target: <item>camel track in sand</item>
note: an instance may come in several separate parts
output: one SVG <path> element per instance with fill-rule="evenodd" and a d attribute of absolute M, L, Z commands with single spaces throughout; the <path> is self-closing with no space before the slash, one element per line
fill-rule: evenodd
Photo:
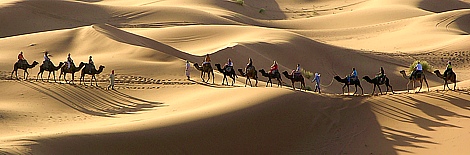
<path fill-rule="evenodd" d="M 198 84 L 194 81 L 189 81 L 185 79 L 156 79 L 140 76 L 129 75 L 123 74 L 117 74 L 115 80 L 115 89 L 119 90 L 122 89 L 132 89 L 130 90 L 139 89 L 158 89 L 163 88 L 166 86 L 189 85 L 193 85 Z M 109 84 L 109 79 L 108 75 L 96 75 L 96 77 L 99 87 L 92 87 L 95 88 L 102 89 L 106 89 Z M 0 80 L 9 81 L 14 80 L 10 76 L 11 72 L 5 71 L 0 71 Z M 91 76 L 85 77 L 86 86 L 82 84 L 85 87 L 90 87 L 90 80 Z M 27 81 L 36 82 L 36 76 L 30 74 Z M 57 84 L 67 84 L 64 80 L 60 80 L 56 76 Z M 79 80 L 79 76 L 76 76 L 74 81 L 75 85 L 79 85 L 80 81 Z M 53 79 L 50 79 L 49 82 L 53 82 Z M 70 76 L 66 78 L 70 81 Z M 21 75 L 19 79 L 23 78 Z M 47 82 L 46 78 L 44 82 Z M 38 82 L 43 82 L 39 80 Z"/>

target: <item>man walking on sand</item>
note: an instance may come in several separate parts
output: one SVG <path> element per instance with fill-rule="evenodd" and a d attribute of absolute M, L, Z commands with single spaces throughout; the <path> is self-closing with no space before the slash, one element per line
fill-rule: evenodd
<path fill-rule="evenodd" d="M 114 86 L 115 78 L 114 71 L 113 69 L 110 75 L 110 84 L 107 89 L 110 90 L 110 87 L 113 91 L 114 89 L 115 91 Z"/>
<path fill-rule="evenodd" d="M 311 81 L 314 82 L 315 82 L 315 88 L 314 92 L 316 92 L 318 88 L 318 92 L 321 93 L 320 86 L 320 74 L 319 73 L 315 73 L 315 76 L 313 80 Z"/>
<path fill-rule="evenodd" d="M 191 66 L 188 60 L 186 60 L 185 75 L 186 73 L 187 79 L 188 80 L 190 80 L 190 70 Z"/>

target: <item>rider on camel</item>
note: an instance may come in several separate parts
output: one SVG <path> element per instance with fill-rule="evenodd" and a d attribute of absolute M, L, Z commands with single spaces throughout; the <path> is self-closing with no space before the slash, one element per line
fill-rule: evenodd
<path fill-rule="evenodd" d="M 385 79 L 385 75 L 383 67 L 380 67 L 380 72 L 376 74 L 378 75 L 375 77 L 377 77 L 379 82 L 382 83 L 384 83 Z"/>
<path fill-rule="evenodd" d="M 357 75 L 358 75 L 356 70 L 353 66 L 352 71 L 353 69 L 352 73 L 348 76 L 348 83 L 350 83 L 351 79 L 353 80 L 357 80 Z"/>
<path fill-rule="evenodd" d="M 446 69 L 444 73 L 444 77 L 447 77 L 447 75 L 453 72 L 452 67 L 451 61 L 448 61 L 448 63 Z"/>
<path fill-rule="evenodd" d="M 25 60 L 23 54 L 22 50 L 18 56 L 18 61 L 20 61 Z"/>
<path fill-rule="evenodd" d="M 225 65 L 224 68 L 225 68 L 227 72 L 231 72 L 231 71 L 233 68 L 233 61 L 229 58 L 228 57 L 228 61 Z"/>
<path fill-rule="evenodd" d="M 246 73 L 248 73 L 248 69 L 249 70 L 253 69 L 253 63 L 252 58 L 249 58 L 249 62 L 246 67 L 245 70 Z"/>
<path fill-rule="evenodd" d="M 411 75 L 415 77 L 416 78 L 423 73 L 423 69 L 421 68 L 423 68 L 419 61 L 418 61 L 417 65 L 416 65 L 414 70 Z"/>
<path fill-rule="evenodd" d="M 69 53 L 67 58 L 67 62 L 68 68 L 69 70 L 70 68 L 73 63 L 73 59 L 71 58 L 71 54 Z"/>
<path fill-rule="evenodd" d="M 269 70 L 269 74 L 276 74 L 277 71 L 278 73 L 278 65 L 276 61 L 274 61 L 272 66 L 271 67 L 270 72 Z"/>
<path fill-rule="evenodd" d="M 95 67 L 94 63 L 92 59 L 92 56 L 89 56 L 89 64 L 91 67 L 90 72 L 89 70 L 90 74 L 93 70 L 96 70 Z"/>
<path fill-rule="evenodd" d="M 291 72 L 293 73 L 291 73 L 293 77 L 294 79 L 295 77 L 295 75 L 300 75 L 301 71 L 301 69 L 300 64 L 297 64 L 296 69 Z"/>
<path fill-rule="evenodd" d="M 206 54 L 205 59 L 204 57 L 204 62 L 202 63 L 204 67 L 205 64 L 210 64 L 211 63 L 211 59 L 209 54 Z"/>
<path fill-rule="evenodd" d="M 27 64 L 25 59 L 24 58 L 23 53 L 21 50 L 20 53 L 18 56 L 18 61 L 17 61 L 20 66 L 24 64 Z"/>
<path fill-rule="evenodd" d="M 50 60 L 47 50 L 44 55 L 44 62 L 43 63 L 46 68 L 48 67 L 49 63 L 51 63 Z"/>

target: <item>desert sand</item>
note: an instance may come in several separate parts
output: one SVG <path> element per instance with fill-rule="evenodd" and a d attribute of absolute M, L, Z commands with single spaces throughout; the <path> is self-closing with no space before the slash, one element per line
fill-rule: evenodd
<path fill-rule="evenodd" d="M 1 0 L 0 5 L 0 106 L 0 154 L 469 154 L 468 143 L 470 136 L 470 43 L 470 0 L 350 0 L 346 1 L 328 0 L 170 0 L 166 1 L 146 0 Z M 203 82 L 193 63 L 201 64 L 206 54 L 211 54 L 212 64 L 226 64 L 228 57 L 233 60 L 235 69 L 244 68 L 251 57 L 255 68 L 268 70 L 274 61 L 278 62 L 280 71 L 292 71 L 299 63 L 305 71 L 321 73 L 321 93 L 310 90 L 299 91 L 299 83 L 295 84 L 297 89 L 293 90 L 290 80 L 283 76 L 282 87 L 277 87 L 277 81 L 273 80 L 273 87 L 266 87 L 267 78 L 260 75 L 258 86 L 245 85 L 246 78 L 238 74 L 234 86 L 222 84 L 223 74 L 214 68 L 214 81 Z M 38 75 L 46 50 L 55 66 L 65 61 L 69 52 L 77 65 L 92 56 L 96 67 L 104 66 L 103 71 L 96 75 L 96 85 L 90 85 L 91 75 L 85 75 L 85 82 L 80 82 L 81 70 L 74 74 L 74 84 L 67 83 L 60 75 L 60 68 L 47 80 L 49 72 L 44 72 L 43 81 Z M 407 88 L 408 81 L 399 71 L 404 70 L 409 74 L 408 67 L 416 60 L 426 61 L 442 73 L 450 60 L 457 77 L 456 91 L 443 90 L 444 80 L 430 71 L 425 73 L 429 86 Z M 373 85 L 361 79 L 364 94 L 359 90 L 355 95 L 353 85 L 349 93 L 343 93 L 343 84 L 333 80 L 334 76 L 346 77 L 353 66 L 357 69 L 360 77 L 367 76 L 374 77 L 383 66 L 395 93 L 372 94 Z M 28 79 L 24 80 L 24 70 L 18 70 L 18 79 L 12 74 L 13 66 L 21 50 L 30 64 L 37 60 L 38 65 L 28 70 Z M 116 72 L 115 90 L 107 90 L 111 69 Z M 191 80 L 185 79 L 185 60 L 191 61 Z M 315 88 L 311 78 L 305 80 L 307 87 Z M 67 73 L 66 80 L 71 80 L 71 75 Z"/>

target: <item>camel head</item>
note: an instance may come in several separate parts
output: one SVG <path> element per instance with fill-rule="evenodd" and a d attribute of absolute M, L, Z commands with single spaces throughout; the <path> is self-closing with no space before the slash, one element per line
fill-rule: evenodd
<path fill-rule="evenodd" d="M 438 75 L 441 74 L 439 70 L 435 70 L 434 73 Z"/>
<path fill-rule="evenodd" d="M 32 66 L 35 66 L 39 64 L 39 62 L 35 61 L 32 63 Z"/>
<path fill-rule="evenodd" d="M 216 64 L 214 65 L 218 68 L 217 69 L 221 70 L 222 69 L 220 64 Z"/>
<path fill-rule="evenodd" d="M 245 76 L 245 74 L 242 68 L 238 68 L 237 70 L 238 70 L 241 76 Z"/>
<path fill-rule="evenodd" d="M 104 70 L 105 66 L 101 65 L 99 66 L 99 70 L 96 72 L 100 73 Z"/>
<path fill-rule="evenodd" d="M 363 79 L 370 83 L 373 83 L 372 79 L 368 76 L 365 76 L 361 79 Z"/>
<path fill-rule="evenodd" d="M 290 79 L 294 78 L 290 75 L 289 75 L 287 71 L 285 71 L 281 73 L 287 78 Z"/>
<path fill-rule="evenodd" d="M 405 74 L 406 76 L 406 74 L 405 70 L 401 70 L 400 72 L 401 74 Z"/>
<path fill-rule="evenodd" d="M 336 75 L 335 77 L 334 75 L 334 79 L 338 81 L 339 82 L 343 81 L 342 80 L 342 78 L 341 77 Z"/>
<path fill-rule="evenodd" d="M 260 69 L 259 72 L 263 74 L 267 73 L 266 72 L 264 69 Z"/>

